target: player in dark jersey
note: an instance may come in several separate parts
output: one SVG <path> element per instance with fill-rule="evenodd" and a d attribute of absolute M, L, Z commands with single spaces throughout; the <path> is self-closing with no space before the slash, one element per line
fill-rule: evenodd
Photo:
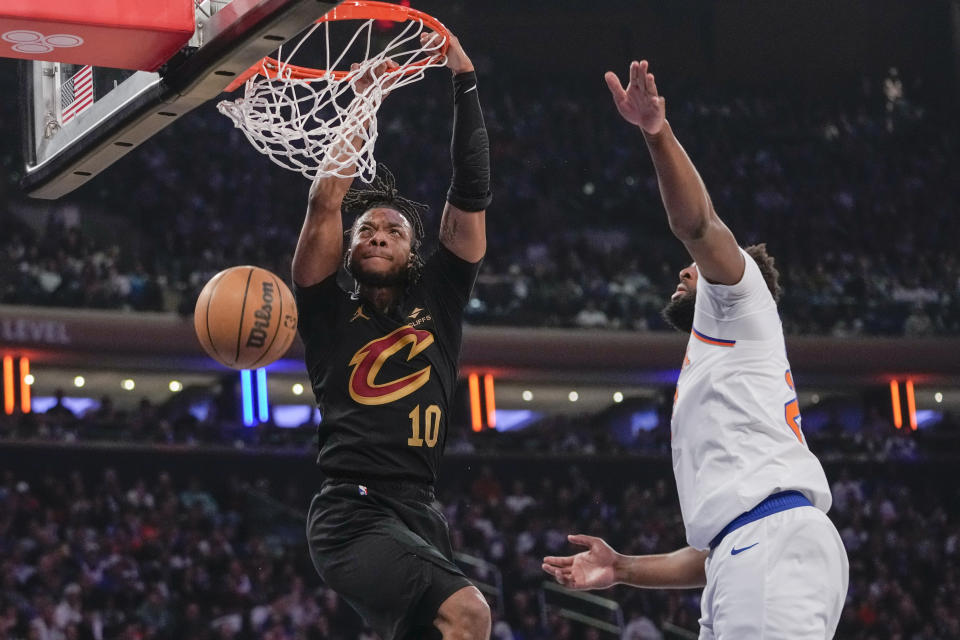
<path fill-rule="evenodd" d="M 491 613 L 482 595 L 454 564 L 446 521 L 433 494 L 458 372 L 463 316 L 485 249 L 485 210 L 490 201 L 488 140 L 478 100 L 473 65 L 455 37 L 447 54 L 454 84 L 453 176 L 441 222 L 439 249 L 426 260 L 421 260 L 420 206 L 398 195 L 389 173 L 369 190 L 349 191 L 352 179 L 321 177 L 311 187 L 307 212 L 293 260 L 293 276 L 308 370 L 321 414 L 318 464 L 327 478 L 313 499 L 306 528 L 312 560 L 319 574 L 386 640 L 397 638 L 489 639 Z M 349 248 L 343 253 L 342 209 L 358 209 L 360 214 L 349 231 Z M 341 290 L 336 281 L 341 262 L 357 283 L 353 292 Z"/>

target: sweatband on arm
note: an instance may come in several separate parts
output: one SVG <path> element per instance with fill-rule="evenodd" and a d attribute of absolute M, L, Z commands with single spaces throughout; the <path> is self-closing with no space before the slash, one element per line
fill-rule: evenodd
<path fill-rule="evenodd" d="M 451 151 L 453 173 L 447 199 L 450 204 L 466 212 L 477 212 L 485 210 L 491 201 L 490 180 L 489 142 L 477 93 L 477 81 L 475 71 L 457 74 L 453 77 L 454 97 L 454 118 Z"/>

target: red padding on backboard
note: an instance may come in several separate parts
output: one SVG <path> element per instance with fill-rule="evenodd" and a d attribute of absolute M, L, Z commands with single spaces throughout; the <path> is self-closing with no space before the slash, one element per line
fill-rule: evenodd
<path fill-rule="evenodd" d="M 193 35 L 195 27 L 194 0 L 130 0 L 122 2 L 115 0 L 4 0 L 0 5 L 0 57 L 19 58 L 149 71 L 154 71 L 185 45 Z"/>

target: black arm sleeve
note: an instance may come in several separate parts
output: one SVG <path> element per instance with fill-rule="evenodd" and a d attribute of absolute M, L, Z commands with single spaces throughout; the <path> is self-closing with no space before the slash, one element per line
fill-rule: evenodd
<path fill-rule="evenodd" d="M 456 74 L 453 78 L 454 94 L 454 118 L 451 151 L 453 174 L 450 188 L 447 197 L 447 202 L 464 211 L 475 212 L 486 210 L 492 199 L 490 184 L 489 143 L 477 92 L 477 81 L 475 72 Z"/>

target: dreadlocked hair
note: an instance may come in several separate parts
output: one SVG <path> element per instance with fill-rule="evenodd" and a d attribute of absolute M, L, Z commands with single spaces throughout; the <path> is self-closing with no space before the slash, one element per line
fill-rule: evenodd
<path fill-rule="evenodd" d="M 397 190 L 395 177 L 387 167 L 381 163 L 373 180 L 368 187 L 360 188 L 350 188 L 342 201 L 342 212 L 355 218 L 349 229 L 345 230 L 345 236 L 352 237 L 357 220 L 367 211 L 380 207 L 390 208 L 400 213 L 410 224 L 413 231 L 411 246 L 411 261 L 408 280 L 408 284 L 415 284 L 419 279 L 423 266 L 423 261 L 420 250 L 425 236 L 423 218 L 429 210 L 429 206 L 401 196 Z M 349 274 L 349 250 L 344 257 L 344 266 Z"/>

